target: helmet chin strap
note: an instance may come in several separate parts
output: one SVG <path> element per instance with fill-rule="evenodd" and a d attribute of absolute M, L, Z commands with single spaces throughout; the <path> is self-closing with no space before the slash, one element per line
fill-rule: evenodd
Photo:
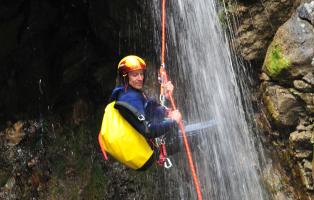
<path fill-rule="evenodd" d="M 128 87 L 128 80 L 127 82 L 128 78 L 127 80 L 127 74 L 122 75 L 123 77 L 124 86 L 125 92 L 127 91 Z"/>

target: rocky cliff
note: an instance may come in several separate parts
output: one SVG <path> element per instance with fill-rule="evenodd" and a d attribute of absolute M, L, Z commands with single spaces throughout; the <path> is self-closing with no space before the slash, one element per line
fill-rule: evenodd
<path fill-rule="evenodd" d="M 313 140 L 314 136 L 313 121 L 313 105 L 314 97 L 313 93 L 314 51 L 314 31 L 313 27 L 314 1 L 271 1 L 248 2 L 240 1 L 236 4 L 229 3 L 229 7 L 235 6 L 229 12 L 239 17 L 239 23 L 235 30 L 235 40 L 234 45 L 238 55 L 253 65 L 256 74 L 260 74 L 260 89 L 257 95 L 261 110 L 257 115 L 256 120 L 268 139 L 267 145 L 273 155 L 273 162 L 279 162 L 279 165 L 274 164 L 274 175 L 267 181 L 274 199 L 294 199 L 313 198 L 313 167 L 312 163 L 313 155 Z M 273 179 L 276 175 L 278 180 Z"/>
<path fill-rule="evenodd" d="M 144 47 L 139 41 L 149 36 L 150 31 L 146 31 L 137 28 L 141 23 L 144 27 L 148 27 L 149 17 L 145 18 L 147 14 L 146 5 L 141 2 L 120 0 L 115 2 L 102 0 L 90 1 L 83 0 L 57 1 L 45 0 L 41 1 L 23 0 L 2 1 L 0 5 L 0 98 L 0 199 L 151 199 L 155 195 L 154 184 L 149 182 L 154 178 L 147 178 L 154 175 L 154 169 L 149 173 L 138 174 L 128 170 L 113 160 L 104 163 L 97 141 L 97 136 L 104 108 L 115 82 L 117 60 L 121 59 L 126 53 L 140 53 Z"/>

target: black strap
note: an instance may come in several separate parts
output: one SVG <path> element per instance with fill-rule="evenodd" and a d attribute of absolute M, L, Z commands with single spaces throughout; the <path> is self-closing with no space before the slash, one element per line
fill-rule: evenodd
<path fill-rule="evenodd" d="M 145 120 L 145 116 L 138 111 L 137 110 L 136 108 L 125 102 L 119 101 L 117 101 L 114 106 L 127 121 L 139 132 L 146 137 L 149 132 L 149 127 L 148 129 L 149 123 L 149 122 Z"/>
<path fill-rule="evenodd" d="M 142 122 L 145 121 L 145 116 L 139 112 L 138 112 L 136 108 L 125 102 L 119 101 L 117 101 L 114 106 L 115 108 L 119 109 L 119 107 L 121 107 L 127 109 L 132 114 L 140 121 Z"/>

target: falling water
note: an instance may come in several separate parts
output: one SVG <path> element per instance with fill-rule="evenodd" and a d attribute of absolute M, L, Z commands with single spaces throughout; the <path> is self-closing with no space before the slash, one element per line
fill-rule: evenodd
<path fill-rule="evenodd" d="M 217 3 L 213 0 L 177 0 L 167 2 L 167 39 L 166 66 L 176 87 L 176 98 L 185 120 L 189 123 L 212 120 L 216 121 L 215 125 L 197 135 L 190 138 L 191 145 L 194 149 L 193 156 L 200 182 L 204 199 L 226 199 L 237 200 L 268 199 L 267 195 L 261 184 L 260 175 L 261 168 L 259 159 L 257 146 L 258 142 L 246 119 L 247 105 L 243 104 L 246 92 L 239 85 L 239 79 L 244 79 L 248 77 L 237 77 L 235 68 L 242 66 L 237 63 L 233 63 L 226 35 L 222 29 L 217 14 Z M 192 181 L 189 177 L 188 163 L 183 150 L 174 160 L 174 168 L 165 172 L 165 192 L 169 193 L 168 197 L 175 193 L 178 199 L 196 199 L 196 193 Z M 155 37 L 156 46 L 160 46 L 160 0 L 154 0 L 153 16 L 156 21 L 155 26 L 156 32 Z M 155 51 L 160 52 L 159 47 Z"/>

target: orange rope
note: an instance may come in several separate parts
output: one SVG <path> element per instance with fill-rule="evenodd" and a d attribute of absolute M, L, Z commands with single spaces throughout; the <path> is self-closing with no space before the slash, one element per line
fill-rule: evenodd
<path fill-rule="evenodd" d="M 162 3 L 162 37 L 161 52 L 161 64 L 163 65 L 165 62 L 165 33 L 166 31 L 165 32 L 166 25 L 165 27 L 166 23 L 166 0 L 163 0 Z"/>
<path fill-rule="evenodd" d="M 185 129 L 181 119 L 178 125 L 179 125 L 183 139 L 190 168 L 192 174 L 195 187 L 197 194 L 198 200 L 202 200 L 202 195 L 200 187 L 198 178 L 193 161 L 193 160 L 189 144 L 186 135 Z M 159 71 L 162 82 L 164 83 L 168 82 L 168 79 L 167 74 L 165 68 L 165 40 L 166 14 L 166 0 L 162 0 L 162 37 L 161 58 L 161 62 L 162 66 L 160 67 L 160 71 Z M 176 105 L 173 97 L 172 94 L 169 94 L 169 99 L 171 103 L 172 108 L 176 111 Z"/>

